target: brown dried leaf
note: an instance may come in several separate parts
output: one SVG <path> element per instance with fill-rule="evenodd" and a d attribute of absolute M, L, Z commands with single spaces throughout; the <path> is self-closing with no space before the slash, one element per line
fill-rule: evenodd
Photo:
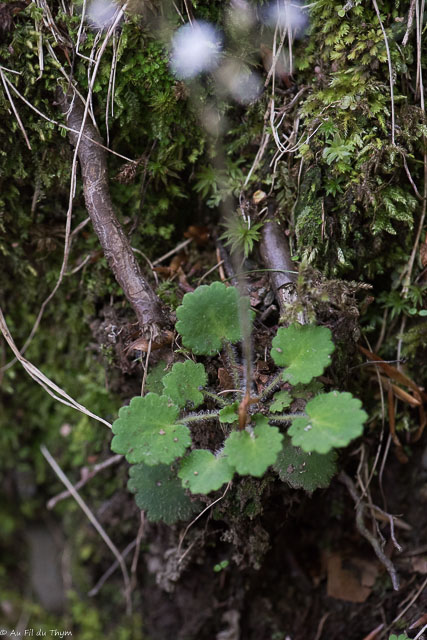
<path fill-rule="evenodd" d="M 351 602 L 364 602 L 369 597 L 379 571 L 378 564 L 361 558 L 352 558 L 345 562 L 345 569 L 343 566 L 343 557 L 338 553 L 334 553 L 328 557 L 327 564 L 327 590 L 328 596 L 339 599 Z"/>

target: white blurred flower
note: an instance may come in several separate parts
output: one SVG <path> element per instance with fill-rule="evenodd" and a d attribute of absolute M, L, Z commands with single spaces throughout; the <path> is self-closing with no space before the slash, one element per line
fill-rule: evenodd
<path fill-rule="evenodd" d="M 290 28 L 297 37 L 303 35 L 304 31 L 308 24 L 308 17 L 301 4 L 298 0 L 274 0 L 263 10 L 263 18 L 266 23 L 274 28 L 277 24 L 283 28 Z"/>
<path fill-rule="evenodd" d="M 249 71 L 234 61 L 230 61 L 219 69 L 217 76 L 220 83 L 233 98 L 242 104 L 248 104 L 255 101 L 261 95 L 263 87 L 261 79 L 257 73 Z"/>
<path fill-rule="evenodd" d="M 90 26 L 100 29 L 108 29 L 113 24 L 118 7 L 116 3 L 111 0 L 92 0 L 89 5 L 86 16 L 86 18 Z"/>
<path fill-rule="evenodd" d="M 220 58 L 222 47 L 222 38 L 218 31 L 210 24 L 202 21 L 184 25 L 176 32 L 172 40 L 171 68 L 177 77 L 182 78 L 191 78 L 204 71 L 210 71 L 216 67 Z"/>

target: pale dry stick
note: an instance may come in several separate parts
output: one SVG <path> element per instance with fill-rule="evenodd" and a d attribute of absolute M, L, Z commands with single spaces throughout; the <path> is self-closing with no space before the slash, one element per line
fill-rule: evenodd
<path fill-rule="evenodd" d="M 212 267 L 198 280 L 197 285 L 198 287 L 202 283 L 204 279 L 214 271 L 217 269 L 218 269 L 224 264 L 224 260 L 220 260 L 219 262 Z"/>
<path fill-rule="evenodd" d="M 280 55 L 284 44 L 284 41 L 286 37 L 286 32 L 284 32 L 284 33 L 279 44 L 279 46 L 276 52 L 273 51 L 272 63 L 269 71 L 268 72 L 267 77 L 264 84 L 264 88 L 267 88 L 268 85 L 272 76 L 275 72 L 275 69 Z"/>
<path fill-rule="evenodd" d="M 102 36 L 103 30 L 98 30 L 95 36 L 94 40 L 89 56 L 87 70 L 87 79 L 89 90 L 88 88 L 87 99 L 89 103 L 89 109 L 88 113 L 90 114 L 92 121 L 97 131 L 98 129 L 96 121 L 94 116 L 93 105 L 93 90 L 90 89 L 91 83 L 91 73 L 92 67 L 96 66 L 96 61 L 99 51 L 97 48 Z"/>
<path fill-rule="evenodd" d="M 273 71 L 271 75 L 272 81 L 272 95 L 271 99 L 270 120 L 270 124 L 273 137 L 276 143 L 277 148 L 281 151 L 284 147 L 280 140 L 276 127 L 274 126 L 275 112 L 275 73 L 274 73 L 276 62 L 276 42 L 277 34 L 279 27 L 278 21 L 277 21 L 275 30 L 274 34 L 273 45 L 273 62 L 272 67 Z M 284 40 L 286 36 L 286 31 L 285 31 L 279 45 L 279 51 L 281 50 L 281 46 L 283 46 Z"/>
<path fill-rule="evenodd" d="M 343 471 L 341 471 L 338 478 L 347 488 L 356 505 L 356 526 L 359 532 L 371 545 L 378 558 L 387 570 L 391 578 L 394 590 L 399 590 L 399 582 L 395 567 L 389 558 L 383 552 L 377 540 L 366 527 L 363 520 L 366 507 L 365 503 L 359 501 L 359 497 L 355 485 L 349 476 Z"/>
<path fill-rule="evenodd" d="M 116 570 L 120 566 L 117 560 L 116 559 L 112 565 L 109 568 L 101 577 L 93 588 L 88 592 L 88 596 L 91 597 L 95 596 L 97 594 L 108 579 Z M 123 559 L 135 548 L 136 544 L 136 539 L 126 546 L 121 555 L 122 555 Z"/>
<path fill-rule="evenodd" d="M 407 45 L 414 18 L 415 7 L 417 0 L 411 0 L 411 2 L 408 14 L 408 19 L 407 28 L 403 39 L 401 43 L 403 47 Z"/>
<path fill-rule="evenodd" d="M 141 543 L 143 539 L 145 532 L 145 528 L 146 524 L 145 519 L 145 512 L 141 509 L 140 516 L 140 525 L 138 529 L 137 536 L 135 542 L 135 550 L 131 566 L 131 581 L 132 589 L 136 584 L 136 573 L 140 551 Z"/>
<path fill-rule="evenodd" d="M 53 470 L 61 481 L 69 491 L 71 495 L 80 507 L 95 529 L 104 541 L 115 557 L 118 562 L 122 572 L 125 588 L 126 611 L 129 616 L 132 612 L 132 605 L 130 597 L 130 581 L 128 571 L 122 555 L 117 548 L 96 518 L 57 463 L 48 450 L 45 445 L 41 445 L 40 448 L 42 454 Z"/>
<path fill-rule="evenodd" d="M 148 372 L 148 366 L 151 353 L 153 338 L 153 329 L 151 325 L 150 327 L 150 336 L 148 344 L 146 359 L 141 387 L 141 391 L 140 395 L 143 396 Z"/>
<path fill-rule="evenodd" d="M 413 640 L 418 640 L 422 635 L 427 628 L 427 623 L 414 638 Z"/>
<path fill-rule="evenodd" d="M 38 49 L 39 65 L 40 73 L 36 80 L 40 80 L 42 78 L 44 70 L 44 65 L 43 42 L 43 37 L 39 22 L 36 19 L 35 24 L 35 29 L 38 35 L 38 41 L 37 45 Z"/>
<path fill-rule="evenodd" d="M 145 259 L 151 270 L 157 286 L 158 286 L 159 282 L 158 276 L 154 268 L 153 264 L 147 256 L 140 250 L 136 248 L 132 247 L 131 246 L 132 251 L 138 254 L 139 254 Z"/>
<path fill-rule="evenodd" d="M 81 489 L 85 484 L 101 471 L 119 462 L 123 459 L 123 455 L 117 454 L 112 456 L 101 463 L 97 464 L 90 470 L 74 485 L 74 489 L 77 490 Z M 47 503 L 47 509 L 51 510 L 55 507 L 57 503 L 67 498 L 71 495 L 69 491 L 66 490 L 51 498 Z"/>
<path fill-rule="evenodd" d="M 420 99 L 422 111 L 424 112 L 424 97 L 423 92 L 422 71 L 421 48 L 421 40 L 423 24 L 423 18 L 420 19 L 420 12 L 422 17 L 424 14 L 424 10 L 425 0 L 422 0 L 421 11 L 420 10 L 419 1 L 417 0 L 416 6 L 417 38 L 417 64 L 416 87 L 416 95 L 420 94 Z"/>
<path fill-rule="evenodd" d="M 22 133 L 26 143 L 29 150 L 33 150 L 30 143 L 26 132 L 20 117 L 8 88 L 3 71 L 4 70 L 0 70 L 0 74 L 3 85 L 10 104 L 13 112 L 17 121 L 19 127 Z"/>
<path fill-rule="evenodd" d="M 177 6 L 174 0 L 173 1 L 173 5 L 181 20 L 185 25 L 185 20 L 181 12 Z"/>
<path fill-rule="evenodd" d="M 421 585 L 417 591 L 414 596 L 405 607 L 391 623 L 387 628 L 386 631 L 390 630 L 393 625 L 399 620 L 403 617 L 403 616 L 412 606 L 418 598 L 424 589 L 427 585 L 427 578 L 426 578 Z"/>
<path fill-rule="evenodd" d="M 184 3 L 186 11 L 189 20 L 189 24 L 190 23 L 192 27 L 193 25 L 193 23 L 191 13 L 188 6 L 187 0 L 184 0 Z"/>
<path fill-rule="evenodd" d="M 173 255 L 177 253 L 182 249 L 189 245 L 192 241 L 192 238 L 189 238 L 177 245 L 176 247 L 152 262 L 152 265 L 155 266 L 162 262 Z"/>
<path fill-rule="evenodd" d="M 68 277 L 77 273 L 89 262 L 91 258 L 91 254 L 88 254 L 78 265 L 71 270 L 65 273 L 65 277 L 66 275 Z"/>
<path fill-rule="evenodd" d="M 114 105 L 115 85 L 117 65 L 118 55 L 118 49 L 120 45 L 121 35 L 119 38 L 119 43 L 116 42 L 116 35 L 114 32 L 113 37 L 113 54 L 109 78 L 109 82 L 108 87 L 106 105 L 106 130 L 107 146 L 109 146 L 109 116 L 108 118 L 110 103 L 111 99 L 111 109 L 110 113 L 112 118 L 114 117 Z"/>
<path fill-rule="evenodd" d="M 387 36 L 383 23 L 382 24 L 380 13 L 378 7 L 377 0 L 372 0 L 373 5 L 380 25 L 382 31 L 387 54 L 387 58 L 389 71 L 390 95 L 391 105 L 391 113 L 392 141 L 392 145 L 395 146 L 395 110 L 394 99 L 393 76 L 393 71 L 390 52 Z"/>
<path fill-rule="evenodd" d="M 413 269 L 423 228 L 426 216 L 427 204 L 427 153 L 424 151 L 424 177 L 423 202 L 421 214 L 414 243 L 408 263 L 402 272 L 401 281 L 404 276 L 402 290 L 402 295 L 406 298 L 409 288 Z M 417 26 L 417 80 L 420 90 L 420 104 L 423 114 L 425 113 L 424 92 L 421 59 L 421 40 L 422 22 L 419 15 L 418 1 L 416 6 Z M 424 15 L 424 0 L 422 2 L 422 15 Z M 423 135 L 423 144 L 426 145 L 426 137 Z"/>
<path fill-rule="evenodd" d="M 404 154 L 402 154 L 403 162 L 406 174 L 411 185 L 412 186 L 416 196 L 419 200 L 423 200 L 423 196 L 419 193 L 417 186 L 416 186 L 408 167 L 406 158 Z"/>
<path fill-rule="evenodd" d="M 55 22 L 53 18 L 49 7 L 47 3 L 43 0 L 33 0 L 36 5 L 42 10 L 42 19 L 44 24 L 50 31 L 53 36 L 55 41 L 63 44 L 68 45 L 69 43 L 57 27 Z"/>
<path fill-rule="evenodd" d="M 18 75 L 22 75 L 22 72 L 19 72 L 15 70 L 11 69 L 10 69 L 1 65 L 0 64 L 0 69 L 4 71 Z"/>
<path fill-rule="evenodd" d="M 292 77 L 293 71 L 293 63 L 292 32 L 291 21 L 286 18 L 287 27 L 286 28 L 288 38 L 289 60 L 289 73 Z M 285 14 L 287 13 L 288 9 L 287 10 L 288 1 L 285 1 Z"/>
<path fill-rule="evenodd" d="M 85 103 L 85 98 L 79 91 L 75 83 L 73 83 L 72 79 L 67 73 L 59 61 L 53 48 L 48 41 L 46 44 L 48 50 L 50 54 L 57 64 L 59 70 L 67 81 L 68 86 L 73 86 L 74 90 L 81 100 Z M 93 123 L 96 125 L 96 122 Z"/>
<path fill-rule="evenodd" d="M 1 307 L 0 308 L 0 330 L 11 349 L 28 374 L 56 400 L 104 424 L 111 429 L 112 425 L 108 422 L 90 411 L 76 401 L 48 378 L 36 367 L 30 362 L 22 356 L 14 342 L 6 323 Z"/>
<path fill-rule="evenodd" d="M 389 433 L 380 467 L 378 478 L 378 482 L 381 493 L 383 499 L 384 507 L 386 507 L 387 503 L 383 486 L 383 477 L 385 466 L 388 456 L 390 449 L 392 438 L 391 434 Z"/>
<path fill-rule="evenodd" d="M 403 550 L 401 545 L 397 541 L 395 534 L 395 519 L 398 519 L 390 513 L 386 512 L 376 505 L 372 505 L 373 509 L 376 510 L 385 517 L 389 521 L 390 527 L 390 536 L 394 546 L 400 553 Z M 408 525 L 407 526 L 406 530 L 411 530 L 411 527 Z M 408 524 L 407 523 L 403 521 L 400 522 L 404 525 Z M 405 526 L 401 527 L 405 529 Z"/>
<path fill-rule="evenodd" d="M 324 625 L 327 619 L 331 614 L 331 612 L 326 612 L 321 618 L 319 622 L 316 634 L 314 638 L 314 640 L 320 640 L 322 633 Z"/>
<path fill-rule="evenodd" d="M 77 40 L 75 50 L 76 55 L 79 55 L 79 48 L 81 40 L 86 12 L 87 0 L 83 0 L 83 3 L 81 17 L 78 31 L 77 36 Z"/>
<path fill-rule="evenodd" d="M 70 236 L 70 238 L 72 238 L 80 232 L 90 221 L 90 217 L 86 217 L 81 223 L 80 222 L 72 232 Z"/>
<path fill-rule="evenodd" d="M 48 117 L 30 103 L 14 86 L 5 75 L 5 79 L 7 83 L 21 100 L 30 108 L 35 112 L 41 117 L 47 121 L 69 132 L 74 133 L 79 133 L 78 131 L 53 119 Z M 133 164 L 138 164 L 138 161 L 129 158 L 109 148 L 98 141 L 83 133 L 83 137 L 103 149 L 107 152 L 112 154 L 124 160 Z M 83 103 L 84 101 L 83 97 L 82 99 Z"/>
<path fill-rule="evenodd" d="M 380 392 L 381 406 L 381 430 L 380 437 L 373 465 L 370 473 L 368 477 L 365 490 L 363 490 L 361 495 L 360 500 L 364 498 L 365 492 L 369 487 L 371 483 L 373 477 L 380 457 L 381 451 L 385 430 L 385 412 L 384 391 L 381 382 L 381 378 L 379 372 L 378 367 L 375 367 L 375 370 L 378 382 Z M 384 505 L 385 505 L 385 498 L 384 493 L 381 488 Z"/>
<path fill-rule="evenodd" d="M 204 515 L 204 513 L 224 498 L 228 491 L 231 486 L 232 482 L 228 482 L 228 483 L 224 492 L 221 496 L 205 507 L 187 526 L 184 531 L 182 535 L 178 546 L 177 553 L 179 553 L 182 547 L 182 544 L 187 534 L 189 529 L 196 523 L 198 519 Z M 179 559 L 178 564 L 180 564 L 184 558 L 187 552 Z"/>

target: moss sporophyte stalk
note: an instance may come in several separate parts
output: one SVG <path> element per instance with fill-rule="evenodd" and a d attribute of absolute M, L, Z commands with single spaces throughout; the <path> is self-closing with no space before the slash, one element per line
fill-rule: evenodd
<path fill-rule="evenodd" d="M 280 327 L 273 339 L 270 355 L 278 370 L 257 397 L 252 397 L 250 391 L 240 379 L 239 366 L 235 357 L 228 359 L 232 378 L 241 385 L 230 394 L 219 395 L 211 388 L 204 365 L 191 359 L 175 363 L 170 371 L 161 377 L 162 391 L 132 398 L 129 405 L 120 409 L 118 418 L 113 424 L 112 451 L 125 455 L 130 465 L 129 489 L 135 493 L 138 506 L 145 510 L 149 520 L 170 523 L 189 518 L 199 505 L 187 494 L 208 494 L 219 489 L 236 475 L 260 478 L 271 468 L 291 486 L 304 488 L 308 491 L 327 486 L 335 471 L 335 449 L 347 446 L 351 440 L 361 435 L 366 417 L 360 401 L 347 392 L 323 392 L 321 384 L 313 385 L 314 379 L 322 374 L 329 363 L 334 347 L 329 329 L 320 326 L 294 324 L 286 328 Z M 242 339 L 239 318 L 239 304 L 244 303 L 251 315 L 248 299 L 239 300 L 239 291 L 218 281 L 209 286 L 204 285 L 184 296 L 182 305 L 178 308 L 176 330 L 180 334 L 183 346 L 195 356 L 214 356 L 231 349 Z M 216 430 L 219 444 L 214 451 L 199 447 L 197 425 Z M 290 413 L 294 390 L 300 395 L 302 388 L 311 386 L 315 394 L 307 403 L 303 413 Z M 199 410 L 206 402 L 217 407 L 212 410 Z"/>

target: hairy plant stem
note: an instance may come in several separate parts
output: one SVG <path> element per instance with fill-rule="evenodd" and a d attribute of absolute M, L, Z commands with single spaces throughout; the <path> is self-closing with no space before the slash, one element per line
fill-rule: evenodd
<path fill-rule="evenodd" d="M 219 411 L 213 411 L 211 412 L 206 412 L 199 414 L 190 414 L 180 418 L 178 422 L 181 424 L 188 424 L 215 419 L 219 418 Z"/>
<path fill-rule="evenodd" d="M 264 389 L 260 395 L 259 398 L 259 402 L 263 402 L 275 389 L 283 380 L 282 375 L 282 371 L 279 371 L 268 384 Z"/>
<path fill-rule="evenodd" d="M 308 417 L 307 413 L 301 412 L 300 413 L 286 414 L 281 415 L 269 414 L 265 416 L 269 421 L 273 421 L 277 422 L 284 423 L 291 421 L 296 418 L 301 417 Z"/>
<path fill-rule="evenodd" d="M 241 382 L 239 374 L 238 366 L 235 354 L 232 346 L 230 342 L 226 341 L 224 344 L 224 347 L 229 366 L 230 366 L 234 386 L 237 390 L 241 388 Z"/>
<path fill-rule="evenodd" d="M 210 399 L 214 401 L 222 407 L 227 406 L 228 403 L 220 396 L 213 392 L 211 392 L 207 390 L 202 390 L 202 392 L 205 397 Z"/>

